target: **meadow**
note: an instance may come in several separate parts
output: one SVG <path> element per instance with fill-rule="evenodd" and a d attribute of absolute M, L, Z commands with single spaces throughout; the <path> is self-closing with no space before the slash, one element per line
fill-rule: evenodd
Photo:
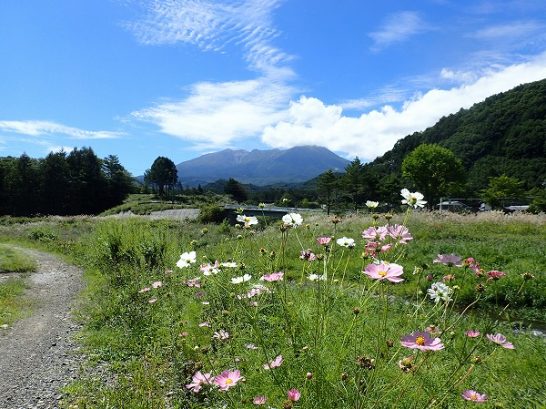
<path fill-rule="evenodd" d="M 546 308 L 546 217 L 542 215 L 506 215 L 494 212 L 469 216 L 414 211 L 410 206 L 406 212 L 390 215 L 369 213 L 344 217 L 286 215 L 283 221 L 240 217 L 240 226 L 204 224 L 194 222 L 134 219 L 50 218 L 29 222 L 4 221 L 0 226 L 0 238 L 58 252 L 85 268 L 87 285 L 78 317 L 84 325 L 81 336 L 88 359 L 81 378 L 66 388 L 65 408 L 246 408 L 256 407 L 291 408 L 460 408 L 476 405 L 501 408 L 542 408 L 546 399 L 546 339 L 532 334 L 533 325 L 543 325 Z"/>

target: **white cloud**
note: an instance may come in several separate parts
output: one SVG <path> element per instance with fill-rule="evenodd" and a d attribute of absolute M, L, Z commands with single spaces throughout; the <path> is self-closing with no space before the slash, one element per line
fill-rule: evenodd
<path fill-rule="evenodd" d="M 0 130 L 7 132 L 21 134 L 31 136 L 56 135 L 65 135 L 75 139 L 107 139 L 116 138 L 122 136 L 123 132 L 105 131 L 93 131 L 85 130 L 68 126 L 54 122 L 46 121 L 26 120 L 28 121 L 0 121 Z"/>
<path fill-rule="evenodd" d="M 62 152 L 69 153 L 75 149 L 73 147 L 61 146 L 50 146 L 47 148 L 47 152 L 50 153 L 57 153 Z"/>
<path fill-rule="evenodd" d="M 471 34 L 472 37 L 484 40 L 497 40 L 503 38 L 508 38 L 512 40 L 517 38 L 526 37 L 544 30 L 544 25 L 535 21 L 517 21 L 507 24 L 497 25 L 486 27 Z"/>
<path fill-rule="evenodd" d="M 467 108 L 491 95 L 508 90 L 520 84 L 534 81 L 546 78 L 546 52 L 528 62 L 514 65 L 487 74 L 471 83 L 449 89 L 434 89 L 405 102 L 402 108 L 398 110 L 388 105 L 379 110 L 374 110 L 357 117 L 344 116 L 342 106 L 328 105 L 315 98 L 301 97 L 297 102 L 292 102 L 288 110 L 288 118 L 266 128 L 262 135 L 262 141 L 271 147 L 284 148 L 307 144 L 313 144 L 325 146 L 334 151 L 346 153 L 349 158 L 357 155 L 366 160 L 371 160 L 392 148 L 397 140 L 416 131 L 421 131 L 434 124 L 443 116 L 456 112 L 461 108 Z"/>
<path fill-rule="evenodd" d="M 234 140 L 259 135 L 266 126 L 273 124 L 283 119 L 285 115 L 284 110 L 292 93 L 292 89 L 281 82 L 276 82 L 264 77 L 252 80 L 217 83 L 204 82 L 193 85 L 189 96 L 183 100 L 164 103 L 132 113 L 135 118 L 153 123 L 158 126 L 163 133 L 191 141 L 202 148 L 223 147 L 228 145 Z"/>
<path fill-rule="evenodd" d="M 394 43 L 406 41 L 410 37 L 430 29 L 417 12 L 407 11 L 403 11 L 391 15 L 387 17 L 382 26 L 378 31 L 372 32 L 369 35 L 374 42 L 372 50 L 377 51 L 386 47 Z"/>

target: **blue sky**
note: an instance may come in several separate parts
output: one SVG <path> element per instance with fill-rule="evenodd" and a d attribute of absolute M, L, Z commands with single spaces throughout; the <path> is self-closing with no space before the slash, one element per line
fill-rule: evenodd
<path fill-rule="evenodd" d="M 323 145 L 349 159 L 357 155 L 366 162 L 389 150 L 399 138 L 433 125 L 439 118 L 520 84 L 546 78 L 546 4 L 543 0 L 495 1 L 424 0 L 420 1 L 308 0 L 69 0 L 39 1 L 1 0 L 0 5 L 0 155 L 43 157 L 50 151 L 90 145 L 100 157 L 114 153 L 131 173 L 141 175 L 157 156 L 167 156 L 176 163 L 222 148 L 283 148 L 307 144 Z"/>

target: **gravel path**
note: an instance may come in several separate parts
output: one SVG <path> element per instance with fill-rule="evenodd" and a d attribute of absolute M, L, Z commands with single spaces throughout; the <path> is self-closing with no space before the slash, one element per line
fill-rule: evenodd
<path fill-rule="evenodd" d="M 58 390 L 77 377 L 82 357 L 78 352 L 78 347 L 73 340 L 75 333 L 80 327 L 71 320 L 71 309 L 75 297 L 82 287 L 82 273 L 80 269 L 62 262 L 53 255 L 33 250 L 17 248 L 37 260 L 38 270 L 28 277 L 29 288 L 26 295 L 33 300 L 33 311 L 30 317 L 17 321 L 12 328 L 0 331 L 0 409 L 57 408 L 62 395 Z"/>

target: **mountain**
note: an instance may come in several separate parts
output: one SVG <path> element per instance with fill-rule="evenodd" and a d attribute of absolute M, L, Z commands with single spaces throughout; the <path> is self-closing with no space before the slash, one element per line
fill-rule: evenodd
<path fill-rule="evenodd" d="M 405 156 L 422 143 L 435 143 L 450 149 L 463 161 L 467 174 L 466 195 L 475 195 L 481 189 L 487 186 L 489 178 L 505 174 L 523 181 L 525 188 L 530 189 L 534 187 L 543 186 L 546 181 L 546 79 L 535 82 L 521 85 L 509 91 L 492 96 L 468 109 L 462 109 L 456 113 L 442 118 L 433 126 L 422 132 L 417 132 L 399 140 L 391 150 L 366 165 L 368 175 L 375 178 L 379 186 L 396 185 L 401 177 L 401 165 Z"/>
<path fill-rule="evenodd" d="M 340 157 L 326 148 L 315 146 L 300 146 L 284 150 L 277 149 L 269 150 L 254 150 L 250 151 L 228 149 L 213 153 L 206 154 L 194 159 L 183 162 L 177 165 L 179 179 L 184 186 L 192 186 L 203 185 L 221 179 L 233 178 L 243 183 L 249 183 L 260 186 L 278 183 L 296 183 L 303 182 L 315 177 L 328 169 L 337 170 L 343 170 L 349 161 Z"/>

